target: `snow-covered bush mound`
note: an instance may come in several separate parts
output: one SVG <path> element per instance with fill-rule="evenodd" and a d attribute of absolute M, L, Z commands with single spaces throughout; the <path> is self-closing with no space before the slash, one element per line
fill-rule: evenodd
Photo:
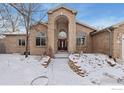
<path fill-rule="evenodd" d="M 69 59 L 73 61 L 73 62 L 77 62 L 78 65 L 81 66 L 82 70 L 85 70 L 88 75 L 89 79 L 90 77 L 91 82 L 98 84 L 100 84 L 100 80 L 101 80 L 105 77 L 113 78 L 113 79 L 117 80 L 121 78 L 121 79 L 123 78 L 124 80 L 124 65 L 121 65 L 117 63 L 112 59 L 111 60 L 108 56 L 101 54 L 81 54 L 83 55 L 77 54 L 71 54 L 69 57 Z M 98 82 L 93 81 L 95 80 Z M 113 77 L 108 77 L 111 76 Z M 106 74 L 107 72 L 107 76 Z"/>
<path fill-rule="evenodd" d="M 99 55 L 89 54 L 78 55 L 80 54 L 72 54 L 74 55 L 70 55 L 69 57 L 73 62 L 77 62 L 82 68 L 83 69 L 85 69 L 88 73 L 95 70 L 99 68 L 108 67 L 109 67 L 109 65 L 106 60 L 107 60 L 107 56 L 103 55 Z"/>
<path fill-rule="evenodd" d="M 41 66 L 44 66 L 44 68 L 47 68 L 50 62 L 51 61 L 49 56 L 46 56 L 41 59 L 45 62 L 41 64 L 43 65 Z"/>

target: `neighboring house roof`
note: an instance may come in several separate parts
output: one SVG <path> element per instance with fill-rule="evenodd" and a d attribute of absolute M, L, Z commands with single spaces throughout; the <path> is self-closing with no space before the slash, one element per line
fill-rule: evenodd
<path fill-rule="evenodd" d="M 76 19 L 76 23 L 77 23 L 81 25 L 85 26 L 89 28 L 97 31 L 97 29 L 96 28 L 85 23 L 81 22 L 77 20 Z"/>
<path fill-rule="evenodd" d="M 77 14 L 77 11 L 74 9 L 69 8 L 63 4 L 61 4 L 56 7 L 49 10 L 48 9 L 48 13 L 51 13 L 61 8 L 67 9 L 68 10 L 75 14 Z"/>
<path fill-rule="evenodd" d="M 17 31 L 15 32 L 8 32 L 2 34 L 4 35 L 26 35 L 26 32 L 24 31 Z"/>

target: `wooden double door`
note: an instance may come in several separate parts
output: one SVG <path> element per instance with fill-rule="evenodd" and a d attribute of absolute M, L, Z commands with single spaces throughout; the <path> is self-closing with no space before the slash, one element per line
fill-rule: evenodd
<path fill-rule="evenodd" d="M 58 39 L 58 50 L 63 51 L 67 51 L 67 40 L 65 39 Z"/>

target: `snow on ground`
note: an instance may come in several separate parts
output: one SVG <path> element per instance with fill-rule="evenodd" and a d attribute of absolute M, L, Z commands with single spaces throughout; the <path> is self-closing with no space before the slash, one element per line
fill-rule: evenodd
<path fill-rule="evenodd" d="M 4 39 L 6 37 L 4 35 L 0 35 L 0 39 Z"/>
<path fill-rule="evenodd" d="M 3 54 L 1 55 L 0 56 L 0 84 L 3 85 L 14 85 L 12 84 L 17 85 L 15 84 L 20 85 L 27 85 L 27 84 L 29 85 L 32 79 L 33 79 L 38 76 L 43 74 L 46 69 L 44 69 L 41 65 L 42 62 L 38 61 L 40 60 L 40 57 L 36 56 L 38 57 L 34 56 L 31 56 L 25 59 L 25 57 L 21 55 L 13 54 L 14 55 L 10 54 Z"/>
<path fill-rule="evenodd" d="M 0 85 L 30 85 L 31 83 L 34 85 L 75 85 L 93 85 L 95 84 L 91 82 L 96 82 L 97 80 L 97 84 L 106 85 L 123 85 L 119 83 L 116 82 L 118 81 L 102 74 L 107 74 L 103 72 L 111 73 L 109 72 L 111 72 L 118 76 L 122 77 L 124 73 L 122 70 L 123 69 L 124 71 L 124 67 L 123 67 L 120 65 L 119 64 L 113 67 L 110 67 L 109 64 L 106 63 L 105 60 L 108 57 L 104 55 L 101 55 L 87 54 L 80 57 L 76 57 L 78 61 L 78 64 L 82 66 L 82 69 L 86 69 L 88 72 L 89 73 L 88 76 L 82 77 L 73 72 L 68 65 L 68 58 L 59 58 L 51 59 L 51 63 L 49 64 L 48 68 L 44 68 L 41 64 L 48 58 L 45 59 L 44 57 L 42 60 L 40 56 L 29 56 L 29 57 L 25 59 L 24 55 L 14 54 L 0 54 Z M 72 55 L 71 57 L 73 58 L 74 56 Z"/>
<path fill-rule="evenodd" d="M 68 57 L 74 62 L 77 62 L 78 65 L 81 66 L 82 70 L 85 70 L 86 71 L 88 76 L 85 77 L 90 78 L 88 79 L 92 81 L 91 82 L 98 84 L 103 84 L 101 85 L 108 84 L 112 84 L 110 85 L 118 84 L 117 80 L 118 81 L 120 78 L 122 81 L 124 81 L 124 65 L 119 64 L 114 62 L 114 60 L 110 59 L 108 56 L 100 54 L 83 54 L 81 55 L 77 54 L 73 54 Z M 110 66 L 107 62 L 107 61 L 111 61 L 112 64 L 117 64 L 114 66 Z M 124 82 L 123 82 L 122 83 L 124 84 Z"/>
<path fill-rule="evenodd" d="M 49 85 L 80 85 L 93 84 L 91 83 L 85 79 L 84 79 L 73 72 L 68 65 L 68 59 L 67 58 L 65 59 L 61 58 L 63 59 L 55 58 L 57 59 L 53 60 L 53 63 L 49 66 L 49 70 L 51 70 L 52 75 L 50 79 Z M 50 77 L 49 75 L 48 77 Z"/>
<path fill-rule="evenodd" d="M 33 80 L 40 76 L 45 76 L 49 78 L 47 79 L 43 78 L 43 80 L 40 78 L 34 82 L 32 83 L 37 85 L 41 84 L 45 85 L 47 83 L 49 85 L 72 85 L 89 84 L 88 81 L 83 80 L 83 78 L 82 78 L 73 72 L 72 71 L 68 65 L 68 58 L 60 58 L 52 59 L 51 63 L 50 64 L 46 70 L 41 64 L 44 62 L 40 60 L 42 58 L 39 56 L 29 56 L 29 57 L 25 59 L 23 55 L 11 54 L 1 54 L 0 57 L 0 85 L 30 85 L 32 81 Z"/>

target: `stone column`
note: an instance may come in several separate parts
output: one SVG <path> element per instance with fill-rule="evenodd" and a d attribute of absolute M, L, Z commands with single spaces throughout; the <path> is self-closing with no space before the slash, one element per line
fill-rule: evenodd
<path fill-rule="evenodd" d="M 68 28 L 69 32 L 68 30 L 69 34 L 68 37 L 69 35 L 68 42 L 68 51 L 71 53 L 76 51 L 76 28 L 75 17 L 73 16 L 69 21 L 69 26 L 68 24 L 69 28 L 68 26 L 69 30 Z"/>
<path fill-rule="evenodd" d="M 49 14 L 48 19 L 48 47 L 51 47 L 53 51 L 54 52 L 55 52 L 54 45 L 54 20 L 52 19 L 54 19 L 52 15 L 53 14 Z"/>

